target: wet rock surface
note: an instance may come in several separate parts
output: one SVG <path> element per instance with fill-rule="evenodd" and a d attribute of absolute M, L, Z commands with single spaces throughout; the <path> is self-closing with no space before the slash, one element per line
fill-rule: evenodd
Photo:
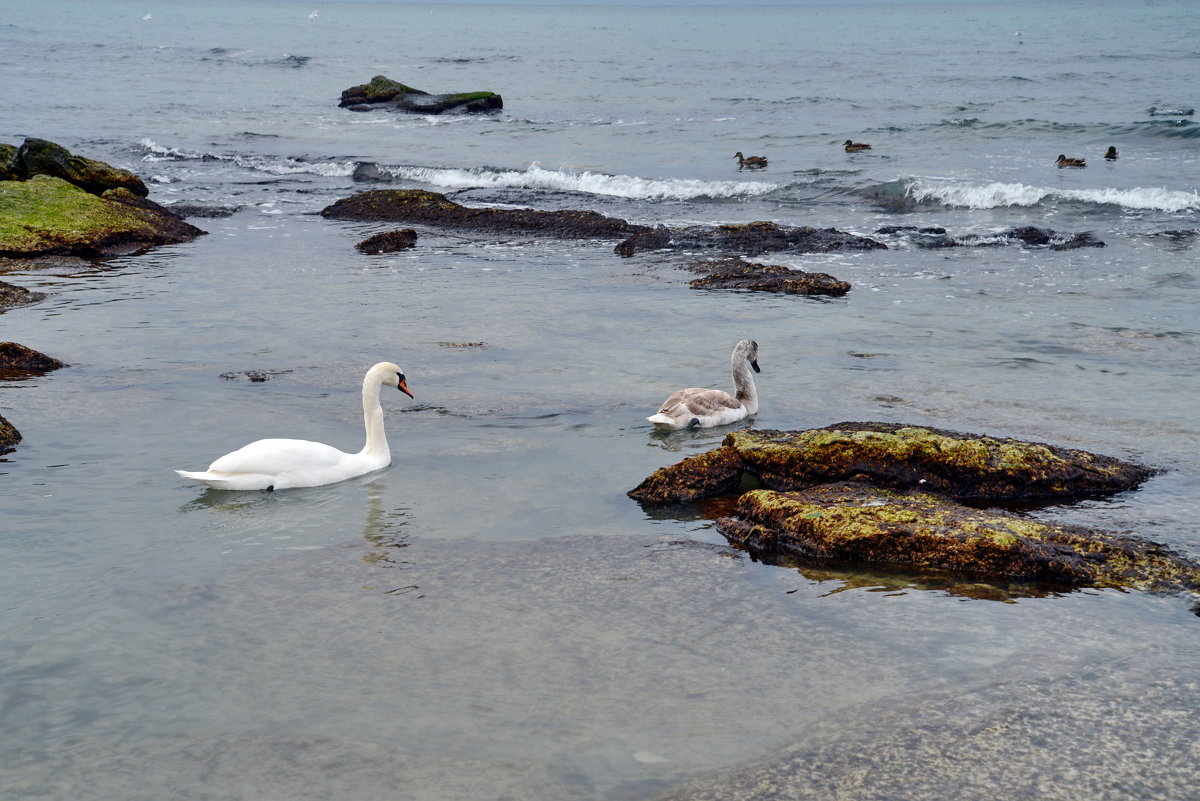
<path fill-rule="evenodd" d="M 504 108 L 501 95 L 488 91 L 434 94 L 408 86 L 378 74 L 370 82 L 348 88 L 342 92 L 339 106 L 354 111 L 386 110 L 427 114 L 440 114 L 450 112 L 462 112 L 467 113 L 495 111 Z"/>
<path fill-rule="evenodd" d="M 825 273 L 817 273 L 791 269 L 783 266 L 747 262 L 739 257 L 720 260 L 693 262 L 686 266 L 694 272 L 702 272 L 707 274 L 691 281 L 690 286 L 697 289 L 736 289 L 793 294 L 843 296 L 851 289 L 850 284 Z"/>
<path fill-rule="evenodd" d="M 20 146 L 0 145 L 0 180 L 25 181 L 37 175 L 46 175 L 60 178 L 92 194 L 100 195 L 111 189 L 123 188 L 138 196 L 145 197 L 149 192 L 142 179 L 130 171 L 115 167 L 104 162 L 72 154 L 68 149 L 51 141 L 35 138 L 28 138 Z"/>
<path fill-rule="evenodd" d="M 10 371 L 31 372 L 45 372 L 68 366 L 59 360 L 15 342 L 0 342 L 0 372 Z"/>
<path fill-rule="evenodd" d="M 1033 248 L 1044 248 L 1055 251 L 1070 250 L 1087 247 L 1105 248 L 1105 243 L 1097 239 L 1091 232 L 1065 233 L 1033 226 L 1016 227 L 990 234 L 969 234 L 958 236 L 948 233 L 945 228 L 933 226 L 925 227 L 895 225 L 876 228 L 875 234 L 902 237 L 915 247 L 929 249 L 957 247 L 978 247 L 999 246 L 1014 242 Z"/>
<path fill-rule="evenodd" d="M 320 212 L 325 218 L 362 221 L 383 221 L 506 234 L 519 233 L 552 236 L 562 238 L 614 238 L 649 229 L 591 211 L 542 211 L 531 209 L 471 208 L 451 201 L 442 194 L 421 190 L 384 190 L 365 191 L 337 201 Z"/>
<path fill-rule="evenodd" d="M 380 254 L 400 251 L 412 248 L 416 245 L 418 236 L 415 230 L 411 229 L 394 230 L 374 235 L 356 244 L 356 250 L 366 254 Z"/>
<path fill-rule="evenodd" d="M 730 542 L 769 562 L 782 555 L 795 558 L 861 564 L 917 565 L 983 576 L 1001 576 L 1043 583 L 1130 588 L 1161 592 L 1200 589 L 1200 566 L 1160 544 L 1082 527 L 1046 523 L 1001 511 L 968 507 L 929 492 L 898 493 L 858 483 L 824 484 L 795 493 L 756 489 L 741 496 L 735 515 L 718 519 L 717 527 Z"/>
<path fill-rule="evenodd" d="M 726 253 L 752 256 L 769 252 L 822 253 L 887 249 L 886 245 L 875 240 L 840 231 L 832 228 L 820 229 L 804 226 L 782 226 L 768 221 L 757 221 L 744 224 L 730 224 L 715 226 L 693 226 L 677 229 L 660 227 L 635 233 L 615 248 L 616 254 L 627 257 L 649 250 L 681 250 L 712 249 Z"/>
<path fill-rule="evenodd" d="M 0 281 L 0 310 L 39 302 L 47 296 L 43 293 L 34 291 L 6 282 Z"/>

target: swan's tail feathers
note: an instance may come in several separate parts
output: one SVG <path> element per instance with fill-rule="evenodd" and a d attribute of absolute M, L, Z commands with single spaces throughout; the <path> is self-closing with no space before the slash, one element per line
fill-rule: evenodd
<path fill-rule="evenodd" d="M 675 429 L 680 427 L 675 419 L 661 412 L 646 418 L 646 419 L 657 427 L 664 428 Z"/>
<path fill-rule="evenodd" d="M 270 477 L 257 474 L 241 473 L 220 473 L 211 471 L 197 472 L 192 471 L 174 470 L 180 477 L 201 482 L 211 488 L 226 490 L 253 490 L 272 489 L 273 485 Z"/>

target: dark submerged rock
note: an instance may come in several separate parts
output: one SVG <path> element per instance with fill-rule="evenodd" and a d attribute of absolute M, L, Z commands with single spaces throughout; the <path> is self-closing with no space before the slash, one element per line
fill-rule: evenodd
<path fill-rule="evenodd" d="M 680 229 L 657 228 L 636 233 L 617 246 L 614 251 L 625 258 L 642 251 L 670 249 L 711 249 L 744 255 L 756 255 L 768 252 L 819 253 L 887 249 L 886 245 L 871 239 L 832 229 L 818 229 L 806 226 L 782 226 L 766 220 L 742 224 L 729 224 L 717 226 L 692 226 Z"/>
<path fill-rule="evenodd" d="M 355 246 L 358 251 L 367 254 L 377 254 L 394 252 L 409 249 L 415 246 L 418 238 L 415 229 L 402 229 L 401 230 L 389 231 L 374 235 L 360 242 Z"/>
<path fill-rule="evenodd" d="M 0 454 L 6 453 L 12 451 L 17 443 L 21 441 L 22 437 L 19 431 L 2 415 L 0 415 Z"/>
<path fill-rule="evenodd" d="M 756 291 L 778 292 L 790 294 L 843 296 L 850 290 L 851 285 L 825 273 L 812 273 L 776 265 L 768 265 L 749 262 L 737 257 L 723 260 L 694 262 L 689 265 L 690 270 L 709 273 L 703 277 L 691 280 L 690 287 L 700 289 L 740 289 Z"/>
<path fill-rule="evenodd" d="M 339 106 L 354 111 L 366 111 L 381 109 L 429 114 L 440 114 L 448 112 L 484 112 L 500 110 L 503 106 L 502 97 L 494 92 L 486 91 L 463 93 L 432 94 L 400 83 L 379 74 L 368 83 L 352 87 L 342 92 Z"/>
<path fill-rule="evenodd" d="M 263 383 L 278 375 L 286 375 L 293 371 L 289 369 L 283 370 L 258 370 L 236 371 L 227 372 L 220 375 L 221 379 L 233 381 L 244 375 L 252 383 Z"/>
<path fill-rule="evenodd" d="M 717 527 L 729 541 L 770 562 L 781 556 L 846 563 L 902 564 L 910 567 L 943 569 L 984 576 L 1001 576 L 1037 582 L 1128 588 L 1164 592 L 1200 589 L 1200 565 L 1157 543 L 1081 527 L 1045 523 L 999 511 L 970 508 L 931 493 L 898 493 L 856 483 L 837 483 L 789 493 L 755 489 L 741 496 L 735 515 L 717 520 Z"/>
<path fill-rule="evenodd" d="M 39 372 L 46 372 L 67 366 L 66 364 L 54 358 L 15 342 L 0 342 L 0 371 Z"/>
<path fill-rule="evenodd" d="M 469 208 L 449 200 L 442 194 L 421 190 L 382 190 L 365 191 L 337 201 L 320 212 L 325 218 L 362 221 L 383 221 L 490 232 L 539 234 L 567 238 L 613 238 L 650 229 L 591 211 L 543 211 L 527 209 Z"/>
<path fill-rule="evenodd" d="M 39 302 L 47 296 L 43 293 L 34 291 L 6 282 L 0 281 L 0 310 Z"/>

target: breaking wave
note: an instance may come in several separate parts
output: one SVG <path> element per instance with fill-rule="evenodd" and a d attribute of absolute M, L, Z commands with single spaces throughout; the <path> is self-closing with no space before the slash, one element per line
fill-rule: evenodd
<path fill-rule="evenodd" d="M 904 184 L 904 197 L 915 203 L 932 202 L 951 207 L 975 209 L 986 209 L 1006 207 L 1028 207 L 1057 202 L 1070 202 L 1100 205 L 1111 205 L 1130 210 L 1150 210 L 1168 212 L 1200 211 L 1200 193 L 1162 188 L 1135 188 L 1127 189 L 1105 188 L 1072 190 L 1044 188 L 1017 183 L 938 183 L 917 179 Z"/>
<path fill-rule="evenodd" d="M 214 153 L 162 146 L 149 139 L 143 139 L 140 143 L 145 152 L 142 160 L 149 162 L 213 161 L 225 162 L 246 169 L 277 176 L 303 174 L 309 174 L 330 177 L 348 177 L 353 175 L 358 161 L 337 161 L 315 162 L 293 157 Z"/>
<path fill-rule="evenodd" d="M 599 173 L 552 170 L 534 164 L 524 170 L 510 170 L 487 168 L 458 169 L 405 166 L 379 166 L 378 171 L 393 178 L 417 182 L 448 189 L 483 188 L 520 188 L 577 192 L 643 200 L 689 200 L 705 198 L 719 199 L 765 195 L 780 188 L 779 184 L 763 182 L 731 181 L 709 181 L 690 179 L 657 179 Z"/>

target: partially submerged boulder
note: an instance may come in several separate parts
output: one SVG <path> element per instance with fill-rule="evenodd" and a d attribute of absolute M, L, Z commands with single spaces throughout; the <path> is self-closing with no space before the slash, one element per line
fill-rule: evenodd
<path fill-rule="evenodd" d="M 416 245 L 418 236 L 415 230 L 410 228 L 384 232 L 372 236 L 360 242 L 355 246 L 358 251 L 367 254 L 378 254 L 395 252 L 412 248 Z"/>
<path fill-rule="evenodd" d="M 717 527 L 730 542 L 743 547 L 758 558 L 773 562 L 781 556 L 797 559 L 942 569 L 983 576 L 1002 576 L 1035 582 L 1129 588 L 1160 592 L 1200 589 L 1200 566 L 1160 544 L 1082 527 L 1044 523 L 1004 512 L 967 507 L 931 493 L 898 493 L 856 483 L 836 483 L 794 492 L 754 490 L 741 495 L 735 515 L 718 519 Z"/>
<path fill-rule="evenodd" d="M 1154 473 L 1150 468 L 1106 456 L 1039 443 L 989 437 L 894 423 L 850 422 L 804 431 L 752 430 L 732 432 L 725 437 L 721 449 L 732 453 L 745 471 L 754 474 L 765 487 L 778 490 L 795 490 L 854 479 L 892 490 L 920 489 L 960 500 L 995 503 L 1044 502 L 1103 496 L 1135 488 Z M 668 503 L 704 497 L 709 482 L 701 465 L 687 461 L 660 469 L 628 494 L 643 503 Z M 720 463 L 727 464 L 732 457 L 727 452 Z"/>
<path fill-rule="evenodd" d="M 9 342 L 0 342 L 0 371 L 24 371 L 45 372 L 68 366 L 59 360 L 15 342 Z"/>
<path fill-rule="evenodd" d="M 648 229 L 617 218 L 610 218 L 593 211 L 542 211 L 530 209 L 470 208 L 451 201 L 442 194 L 421 190 L 384 190 L 365 191 L 337 201 L 320 212 L 325 218 L 361 221 L 383 221 L 510 234 L 519 233 L 545 235 L 567 238 L 613 238 Z"/>
<path fill-rule="evenodd" d="M 20 433 L 7 419 L 0 415 L 0 454 L 13 450 L 14 446 L 21 441 L 22 437 Z"/>
<path fill-rule="evenodd" d="M 32 291 L 16 285 L 0 281 L 0 310 L 13 307 L 31 304 L 45 299 L 46 295 L 40 292 Z"/>
<path fill-rule="evenodd" d="M 0 180 L 27 180 L 37 175 L 49 175 L 63 179 L 90 193 L 99 195 L 111 189 L 123 188 L 138 196 L 145 197 L 150 192 L 140 177 L 130 171 L 112 166 L 104 162 L 74 155 L 67 148 L 44 139 L 28 138 L 10 154 L 7 163 L 7 175 L 3 168 L 5 151 L 0 151 Z"/>
<path fill-rule="evenodd" d="M 94 258 L 142 252 L 152 246 L 184 242 L 204 233 L 151 201 L 123 187 L 107 191 L 100 198 L 61 178 L 45 175 L 36 175 L 26 181 L 0 181 L 0 255 L 24 258 L 49 254 Z"/>
<path fill-rule="evenodd" d="M 715 226 L 693 226 L 677 229 L 661 227 L 636 233 L 616 246 L 615 253 L 628 258 L 639 252 L 650 250 L 679 249 L 684 250 L 709 249 L 745 255 L 756 255 L 768 252 L 819 253 L 887 249 L 886 245 L 877 241 L 831 228 L 819 229 L 806 226 L 784 226 L 768 221 L 757 221 L 743 224 L 727 224 Z"/>
<path fill-rule="evenodd" d="M 382 75 L 376 75 L 370 82 L 352 87 L 342 92 L 339 106 L 354 111 L 366 111 L 382 109 L 428 114 L 440 114 L 448 112 L 485 112 L 499 110 L 504 106 L 501 95 L 488 91 L 457 93 L 432 94 L 400 83 Z"/>
<path fill-rule="evenodd" d="M 1102 248 L 1106 246 L 1104 242 L 1095 238 L 1092 232 L 1065 233 L 1033 226 L 1022 226 L 987 234 L 969 234 L 958 236 L 947 233 L 945 228 L 892 225 L 879 228 L 874 232 L 883 235 L 903 236 L 912 246 L 925 249 L 935 249 L 955 247 L 976 247 L 999 246 L 1016 241 L 1027 247 L 1045 248 L 1058 251 L 1090 247 Z"/>
<path fill-rule="evenodd" d="M 690 287 L 698 289 L 737 289 L 807 295 L 818 295 L 843 296 L 851 289 L 850 284 L 825 273 L 818 273 L 792 269 L 778 265 L 769 265 L 745 261 L 739 257 L 726 259 L 694 262 L 689 265 L 689 270 L 708 273 L 690 282 Z"/>

